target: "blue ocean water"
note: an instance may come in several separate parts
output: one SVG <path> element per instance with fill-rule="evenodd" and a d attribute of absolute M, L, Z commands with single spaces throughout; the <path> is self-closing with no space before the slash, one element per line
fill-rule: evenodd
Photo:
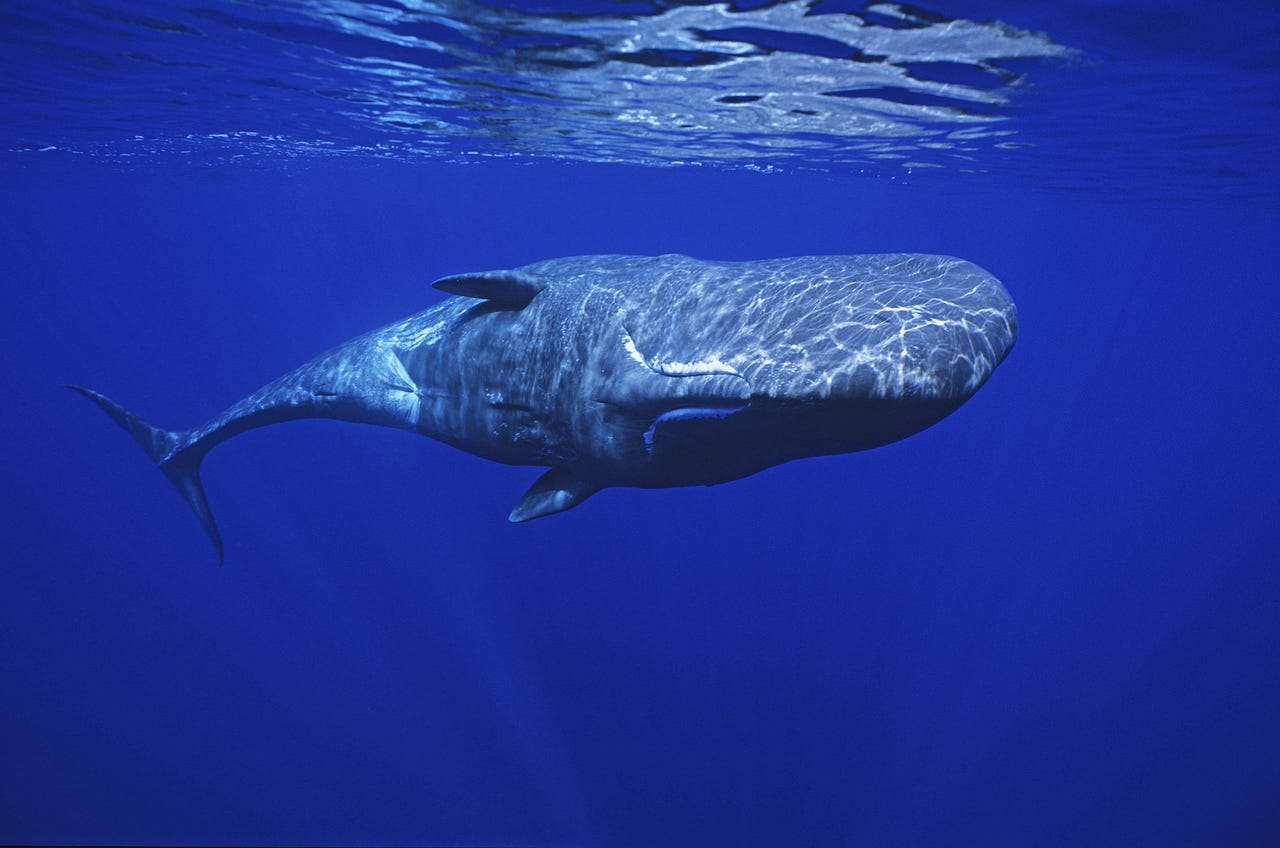
<path fill-rule="evenodd" d="M 1280 249 L 1280 13 L 1273 3 L 1106 2 L 738 3 L 386 0 L 18 2 L 0 6 L 0 166 L 5 345 L 0 605 L 0 842 L 550 845 L 1274 845 L 1280 842 L 1280 553 L 1275 330 Z M 252 431 L 213 451 L 202 475 L 228 547 L 221 569 L 188 508 L 121 430 L 62 384 L 92 385 L 164 426 L 190 427 L 326 348 L 439 301 L 435 278 L 584 253 L 684 253 L 713 260 L 892 251 L 962 255 L 999 276 L 1019 304 L 1020 340 L 970 403 L 927 432 L 869 452 L 793 462 L 720 487 L 604 491 L 573 511 L 520 526 L 505 517 L 538 470 L 497 465 L 403 432 L 318 420 Z"/>

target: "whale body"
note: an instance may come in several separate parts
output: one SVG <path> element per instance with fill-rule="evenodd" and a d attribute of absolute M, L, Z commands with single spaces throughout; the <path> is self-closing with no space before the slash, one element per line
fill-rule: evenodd
<path fill-rule="evenodd" d="M 584 256 L 543 261 L 512 270 L 454 275 L 434 282 L 434 287 L 453 296 L 413 316 L 342 344 L 258 390 L 200 427 L 176 431 L 162 430 L 92 389 L 70 386 L 94 401 L 132 434 L 192 506 L 222 559 L 222 542 L 199 480 L 200 461 L 214 445 L 252 428 L 299 418 L 333 418 L 412 430 L 488 459 L 510 464 L 548 467 L 509 513 L 516 522 L 564 511 L 605 487 L 668 487 L 727 482 L 793 459 L 864 450 L 899 440 L 938 422 L 974 395 L 1012 348 L 1017 335 L 1017 313 L 1008 292 L 993 276 L 972 263 L 943 255 L 886 254 L 802 257 L 743 262 L 704 261 L 682 256 Z"/>

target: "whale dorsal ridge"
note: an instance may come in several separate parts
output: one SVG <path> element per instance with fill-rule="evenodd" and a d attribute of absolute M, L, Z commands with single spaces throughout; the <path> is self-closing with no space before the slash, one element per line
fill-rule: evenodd
<path fill-rule="evenodd" d="M 442 278 L 433 283 L 433 287 L 449 294 L 486 300 L 508 309 L 522 309 L 546 286 L 546 282 L 521 271 L 504 270 L 454 275 Z"/>

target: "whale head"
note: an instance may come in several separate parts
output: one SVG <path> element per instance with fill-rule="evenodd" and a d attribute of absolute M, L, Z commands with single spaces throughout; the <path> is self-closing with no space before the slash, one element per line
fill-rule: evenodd
<path fill-rule="evenodd" d="M 631 395 L 650 398 L 646 449 L 665 475 L 709 482 L 733 479 L 794 458 L 863 450 L 896 441 L 937 423 L 973 396 L 1010 352 L 1017 338 L 1017 313 L 1011 296 L 995 277 L 968 261 L 942 256 L 894 254 L 844 257 L 810 257 L 754 263 L 696 263 L 681 257 L 668 258 L 667 283 L 651 289 L 658 293 L 624 317 L 627 354 L 659 379 L 633 379 Z"/>

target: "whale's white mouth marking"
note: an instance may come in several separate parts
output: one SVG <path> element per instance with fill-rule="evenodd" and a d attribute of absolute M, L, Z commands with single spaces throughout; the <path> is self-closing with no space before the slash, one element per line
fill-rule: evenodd
<path fill-rule="evenodd" d="M 686 377 L 724 375 L 742 378 L 743 376 L 738 370 L 722 361 L 717 354 L 701 361 L 666 361 L 648 357 L 639 350 L 631 333 L 624 327 L 622 333 L 623 344 L 628 354 L 634 361 L 659 374 L 672 377 Z"/>

